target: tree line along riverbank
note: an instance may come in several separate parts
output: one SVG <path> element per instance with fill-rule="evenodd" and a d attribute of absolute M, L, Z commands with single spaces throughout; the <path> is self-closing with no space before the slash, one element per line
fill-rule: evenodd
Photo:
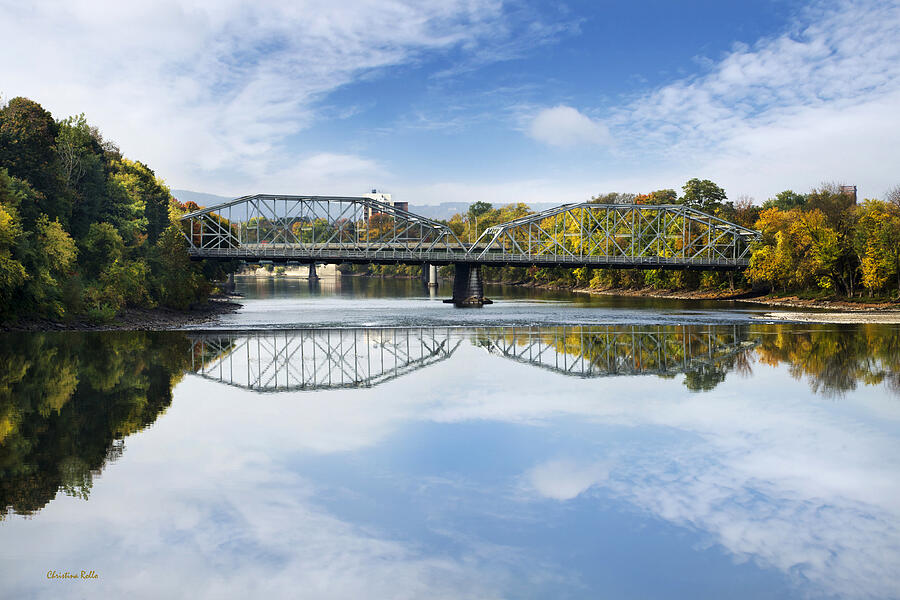
<path fill-rule="evenodd" d="M 146 164 L 128 158 L 81 115 L 57 120 L 36 102 L 19 96 L 0 106 L 0 321 L 6 328 L 39 324 L 52 329 L 54 324 L 103 324 L 127 317 L 126 311 L 146 311 L 163 308 L 171 314 L 197 307 L 208 311 L 205 301 L 213 289 L 210 281 L 223 276 L 231 264 L 191 263 L 176 220 L 187 209 L 176 201 L 164 183 Z"/>
<path fill-rule="evenodd" d="M 758 206 L 747 196 L 730 202 L 722 188 L 710 180 L 691 179 L 683 186 L 681 195 L 671 188 L 643 194 L 612 193 L 594 197 L 592 203 L 683 204 L 762 232 L 762 239 L 751 246 L 750 268 L 738 273 L 623 269 L 508 267 L 482 268 L 485 281 L 521 285 L 543 286 L 606 293 L 630 294 L 634 293 L 700 297 L 755 296 L 758 301 L 776 304 L 791 296 L 801 303 L 851 307 L 863 304 L 897 303 L 900 292 L 900 185 L 887 192 L 883 199 L 865 199 L 858 203 L 854 190 L 834 184 L 824 184 L 803 194 L 786 190 Z M 475 202 L 464 214 L 457 214 L 447 222 L 461 240 L 475 240 L 486 228 L 533 213 L 525 203 L 495 208 L 489 203 Z M 408 266 L 370 265 L 346 269 L 376 275 L 417 275 L 419 267 Z M 443 267 L 442 276 L 452 276 L 451 268 Z"/>

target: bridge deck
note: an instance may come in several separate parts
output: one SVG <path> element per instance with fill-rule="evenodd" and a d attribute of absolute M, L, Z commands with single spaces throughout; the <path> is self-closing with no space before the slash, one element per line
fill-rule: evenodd
<path fill-rule="evenodd" d="M 515 254 L 491 253 L 483 254 L 432 250 L 428 252 L 398 249 L 382 250 L 350 250 L 324 247 L 312 248 L 299 246 L 291 247 L 278 247 L 272 245 L 264 247 L 247 247 L 212 249 L 188 249 L 193 259 L 238 259 L 252 262 L 262 260 L 277 262 L 293 261 L 332 264 L 348 263 L 365 264 L 425 264 L 446 265 L 458 263 L 477 264 L 488 266 L 504 266 L 571 267 L 661 269 L 717 270 L 731 270 L 747 268 L 749 259 L 732 259 L 688 258 L 649 256 L 640 257 L 616 256 L 521 255 Z"/>

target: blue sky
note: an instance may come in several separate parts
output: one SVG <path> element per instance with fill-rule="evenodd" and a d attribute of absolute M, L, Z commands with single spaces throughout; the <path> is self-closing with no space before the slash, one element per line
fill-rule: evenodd
<path fill-rule="evenodd" d="M 900 34 L 900 6 L 896 1 L 868 0 L 797 2 L 782 0 L 667 2 L 501 2 L 496 0 L 243 2 L 235 0 L 187 4 L 162 0 L 127 2 L 0 2 L 0 35 L 18 54 L 3 65 L 0 94 L 30 96 L 60 117 L 82 112 L 128 155 L 150 164 L 172 187 L 228 195 L 260 192 L 356 195 L 376 186 L 416 205 L 449 201 L 575 202 L 606 191 L 639 192 L 682 185 L 689 177 L 710 178 L 722 185 L 732 199 L 748 194 L 759 202 L 786 188 L 804 191 L 827 180 L 857 185 L 862 196 L 879 197 L 900 181 Z"/>

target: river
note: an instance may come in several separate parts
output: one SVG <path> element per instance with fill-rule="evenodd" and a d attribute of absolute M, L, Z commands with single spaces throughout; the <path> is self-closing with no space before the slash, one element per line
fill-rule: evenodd
<path fill-rule="evenodd" d="M 766 322 L 765 309 L 740 304 L 609 297 L 487 286 L 495 305 L 461 310 L 441 302 L 449 288 L 429 292 L 417 281 L 348 277 L 311 286 L 304 280 L 238 278 L 243 308 L 211 325 L 177 332 L 16 333 L 0 335 L 0 504 L 0 596 L 14 598 L 644 598 L 900 598 L 900 327 L 889 325 L 819 325 Z"/>

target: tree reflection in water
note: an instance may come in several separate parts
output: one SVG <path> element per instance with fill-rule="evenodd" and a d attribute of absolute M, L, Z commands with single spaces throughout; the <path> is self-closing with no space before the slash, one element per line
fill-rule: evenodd
<path fill-rule="evenodd" d="M 61 490 L 70 495 L 87 499 L 94 478 L 107 463 L 116 460 L 124 451 L 124 438 L 152 424 L 172 402 L 172 389 L 189 365 L 188 342 L 183 334 L 131 332 L 78 333 L 3 334 L 0 345 L 0 518 L 9 511 L 27 515 L 40 510 Z"/>
<path fill-rule="evenodd" d="M 848 327 L 745 324 L 724 326 L 497 327 L 451 330 L 440 328 L 280 331 L 202 334 L 133 332 L 5 334 L 0 337 L 0 518 L 11 511 L 28 516 L 44 507 L 60 490 L 69 495 L 87 499 L 95 475 L 124 452 L 124 438 L 152 424 L 172 402 L 172 389 L 185 372 L 259 391 L 312 390 L 328 387 L 370 387 L 451 358 L 463 338 L 495 355 L 566 375 L 586 378 L 647 375 L 672 379 L 683 373 L 685 387 L 695 391 L 712 391 L 731 371 L 750 377 L 754 362 L 773 366 L 786 365 L 793 378 L 808 379 L 812 392 L 836 398 L 863 385 L 885 384 L 887 389 L 900 396 L 900 328 L 870 325 Z"/>
<path fill-rule="evenodd" d="M 487 328 L 474 331 L 474 343 L 494 354 L 563 374 L 586 378 L 637 375 L 653 375 L 670 379 L 684 373 L 686 386 L 693 391 L 709 391 L 723 381 L 728 372 L 735 369 L 742 373 L 750 373 L 749 354 L 757 343 L 748 325 L 718 326 L 583 326 L 567 327 Z"/>
<path fill-rule="evenodd" d="M 782 324 L 772 324 L 753 327 L 762 341 L 756 351 L 759 362 L 775 366 L 786 363 L 792 376 L 797 379 L 807 378 L 812 391 L 827 397 L 839 397 L 850 391 L 855 390 L 860 382 L 866 385 L 885 383 L 892 393 L 900 395 L 900 331 L 897 327 L 871 324 L 844 326 L 825 325 L 793 326 Z"/>

